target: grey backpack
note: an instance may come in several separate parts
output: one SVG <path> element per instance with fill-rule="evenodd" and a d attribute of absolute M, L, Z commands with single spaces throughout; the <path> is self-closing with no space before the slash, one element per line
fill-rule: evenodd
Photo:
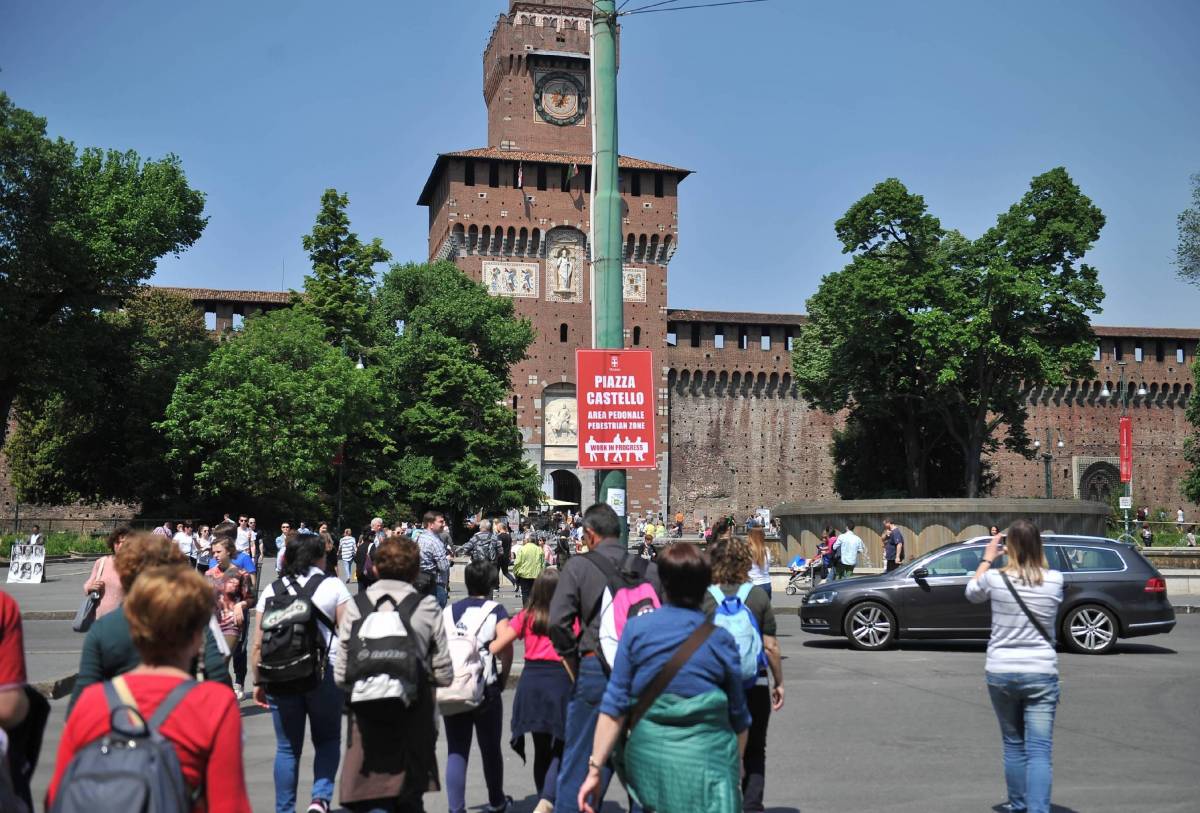
<path fill-rule="evenodd" d="M 103 811 L 119 811 L 123 813 L 189 813 L 203 790 L 189 791 L 173 744 L 159 733 L 161 725 L 197 683 L 189 680 L 181 683 L 166 696 L 148 722 L 136 707 L 122 700 L 112 680 L 103 684 L 112 727 L 111 731 L 84 746 L 72 758 L 66 769 L 50 813 L 99 813 Z"/>

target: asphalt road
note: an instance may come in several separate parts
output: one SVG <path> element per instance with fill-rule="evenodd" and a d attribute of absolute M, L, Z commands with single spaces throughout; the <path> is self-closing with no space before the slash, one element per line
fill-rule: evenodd
<path fill-rule="evenodd" d="M 983 643 L 920 642 L 882 653 L 854 653 L 841 640 L 802 633 L 794 609 L 780 606 L 780 634 L 785 657 L 787 705 L 771 722 L 768 751 L 767 802 L 774 813 L 988 811 L 1004 799 L 1000 737 L 983 682 Z M 1174 633 L 1123 643 L 1115 654 L 1103 658 L 1062 654 L 1063 697 L 1055 732 L 1055 810 L 1059 813 L 1102 813 L 1106 811 L 1189 812 L 1200 810 L 1193 767 L 1200 756 L 1200 708 L 1193 685 L 1200 674 L 1200 616 L 1183 614 Z M 246 773 L 255 810 L 273 809 L 272 767 L 274 740 L 270 718 L 247 702 L 244 715 Z M 26 640 L 32 679 L 47 677 L 70 665 L 81 640 L 64 621 L 26 621 Z M 534 806 L 531 770 L 505 747 L 506 787 L 523 813 Z M 66 702 L 56 700 L 36 781 L 40 794 L 49 780 Z M 486 801 L 476 750 L 469 773 L 468 803 L 476 808 Z M 429 811 L 445 809 L 444 793 L 426 795 Z M 310 781 L 311 750 L 304 759 L 301 793 Z M 510 591 L 504 590 L 504 603 L 515 607 Z M 444 748 L 439 748 L 439 764 L 445 765 Z M 795 602 L 780 596 L 779 604 Z"/>

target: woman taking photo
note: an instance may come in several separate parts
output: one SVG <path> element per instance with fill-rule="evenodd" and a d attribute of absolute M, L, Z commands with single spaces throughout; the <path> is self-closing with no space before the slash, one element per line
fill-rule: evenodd
<path fill-rule="evenodd" d="M 658 558 L 658 574 L 667 600 L 659 610 L 629 619 L 622 635 L 613 671 L 600 706 L 587 776 L 580 788 L 577 801 L 581 812 L 596 813 L 603 768 L 625 727 L 627 715 L 634 713 L 620 759 L 627 790 L 643 808 L 661 813 L 724 813 L 741 810 L 740 767 L 751 719 L 745 700 L 738 648 L 730 632 L 707 623 L 701 607 L 711 580 L 711 568 L 703 552 L 687 541 L 667 546 Z M 660 675 L 671 678 L 656 693 L 652 688 Z"/>
<path fill-rule="evenodd" d="M 1049 813 L 1052 778 L 1052 730 L 1060 690 L 1055 638 L 1057 612 L 1063 596 L 1063 578 L 1060 572 L 1048 569 L 1038 528 L 1026 519 L 1011 524 L 1006 538 L 998 533 L 991 538 L 975 573 L 966 588 L 966 597 L 975 604 L 990 600 L 992 623 L 985 668 L 988 690 L 1001 730 L 1009 809 L 1014 812 Z M 1006 557 L 1006 561 L 997 564 L 997 557 Z"/>
<path fill-rule="evenodd" d="M 557 795 L 557 777 L 563 751 L 566 711 L 572 688 L 571 680 L 549 638 L 549 607 L 559 580 L 559 570 L 549 567 L 541 573 L 533 584 L 528 606 L 517 614 L 508 625 L 500 630 L 489 648 L 493 656 L 502 653 L 517 639 L 523 640 L 525 664 L 516 689 L 510 727 L 510 746 L 525 760 L 524 734 L 531 733 L 534 746 L 533 776 L 539 801 L 533 813 L 552 813 Z"/>
<path fill-rule="evenodd" d="M 110 612 L 121 604 L 124 594 L 119 575 L 115 567 L 115 557 L 125 540 L 133 535 L 134 531 L 127 526 L 120 526 L 110 533 L 106 540 L 110 551 L 109 555 L 101 557 L 94 562 L 91 572 L 83 587 L 84 594 L 96 592 L 100 598 L 94 618 L 98 619 Z"/>
<path fill-rule="evenodd" d="M 112 681 L 124 704 L 133 706 L 144 720 L 150 720 L 163 702 L 174 706 L 157 730 L 174 746 L 188 791 L 200 792 L 193 810 L 211 813 L 249 813 L 251 809 L 244 782 L 241 717 L 231 689 L 216 682 L 193 683 L 190 671 L 191 663 L 202 644 L 214 607 L 212 587 L 186 563 L 154 568 L 141 574 L 129 592 L 123 606 L 131 638 L 141 663 Z M 54 775 L 47 792 L 46 808 L 50 810 L 60 794 L 75 804 L 100 804 L 104 801 L 89 797 L 92 789 L 85 784 L 75 788 L 62 780 L 75 753 L 112 731 L 113 714 L 104 685 L 93 685 L 81 694 L 66 723 L 59 746 Z M 163 538 L 163 542 L 179 553 L 172 542 Z"/>

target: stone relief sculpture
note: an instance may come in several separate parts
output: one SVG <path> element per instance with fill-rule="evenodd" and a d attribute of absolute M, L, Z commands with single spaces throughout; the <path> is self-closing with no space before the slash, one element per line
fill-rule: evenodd
<path fill-rule="evenodd" d="M 539 294 L 539 263 L 517 263 L 489 262 L 482 265 L 482 280 L 490 295 L 520 298 L 537 298 Z"/>
<path fill-rule="evenodd" d="M 555 290 L 559 292 L 568 293 L 573 293 L 572 283 L 574 266 L 568 247 L 563 247 L 557 252 L 555 265 L 557 286 Z"/>
<path fill-rule="evenodd" d="M 577 411 L 576 399 L 572 397 L 560 397 L 548 404 L 545 410 L 546 434 L 546 444 L 570 446 L 577 443 L 578 434 Z"/>
<path fill-rule="evenodd" d="M 623 286 L 623 301 L 640 302 L 645 302 L 647 293 L 646 286 L 646 269 L 640 268 L 624 267 L 622 276 Z"/>
<path fill-rule="evenodd" d="M 547 235 L 546 300 L 550 302 L 579 303 L 583 301 L 582 279 L 584 275 L 586 255 L 585 248 L 585 239 L 583 233 L 574 227 L 565 226 L 553 229 Z"/>

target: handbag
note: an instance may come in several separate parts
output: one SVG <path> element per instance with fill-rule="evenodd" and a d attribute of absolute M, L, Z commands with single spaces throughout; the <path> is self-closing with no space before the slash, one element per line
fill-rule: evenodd
<path fill-rule="evenodd" d="M 1002 571 L 999 574 L 1010 592 L 1025 615 L 1045 640 L 1053 647 L 1055 643 L 1054 641 L 1040 621 L 1034 616 L 1016 590 L 1009 579 L 1007 574 Z"/>
<path fill-rule="evenodd" d="M 72 626 L 74 631 L 80 633 L 86 633 L 95 620 L 101 594 L 95 591 L 90 591 L 83 599 L 75 615 Z M 100 569 L 97 578 L 102 578 L 105 560 L 101 559 Z"/>

